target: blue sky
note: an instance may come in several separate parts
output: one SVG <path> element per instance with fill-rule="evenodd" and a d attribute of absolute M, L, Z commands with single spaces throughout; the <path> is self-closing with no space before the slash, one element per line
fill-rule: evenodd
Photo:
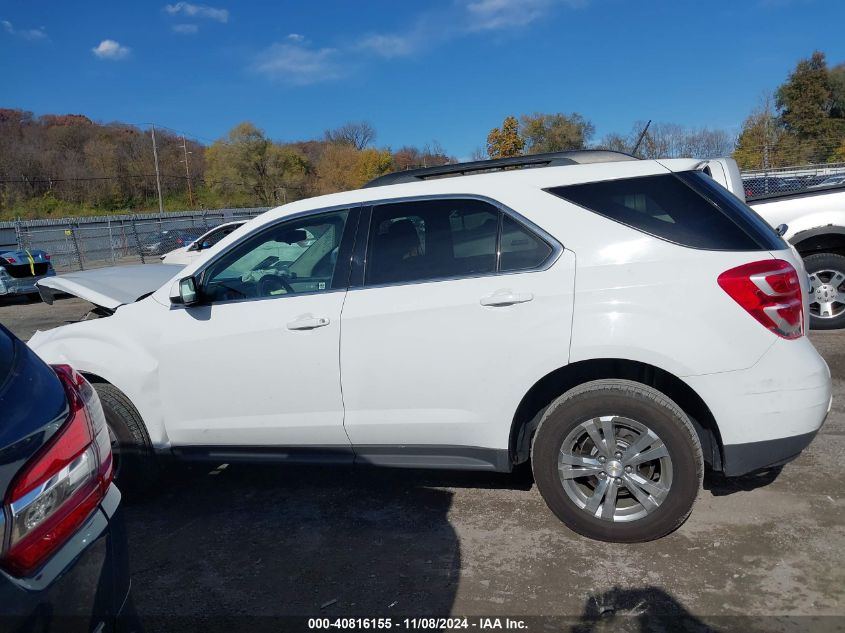
<path fill-rule="evenodd" d="M 799 58 L 821 49 L 832 63 L 845 62 L 845 2 L 838 0 L 629 1 L 623 0 L 454 0 L 411 2 L 373 0 L 309 2 L 211 0 L 210 4 L 179 2 L 126 2 L 2 0 L 0 6 L 0 107 L 16 107 L 43 113 L 82 113 L 98 121 L 152 122 L 180 130 L 208 143 L 242 120 L 251 120 L 276 140 L 299 140 L 321 136 L 324 130 L 350 120 L 367 119 L 378 129 L 377 145 L 394 147 L 438 141 L 453 155 L 466 158 L 507 114 L 579 111 L 597 126 L 596 140 L 609 131 L 629 132 L 633 121 L 643 119 L 736 130 L 764 93 L 778 86 Z"/>

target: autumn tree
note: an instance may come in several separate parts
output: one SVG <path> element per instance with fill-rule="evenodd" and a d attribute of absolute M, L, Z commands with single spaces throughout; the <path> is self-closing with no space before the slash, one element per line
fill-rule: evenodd
<path fill-rule="evenodd" d="M 501 128 L 493 128 L 488 135 L 487 140 L 487 154 L 492 159 L 511 157 L 521 155 L 525 146 L 525 142 L 519 132 L 519 124 L 517 120 L 514 116 L 507 116 L 504 120 Z"/>
<path fill-rule="evenodd" d="M 733 153 L 733 157 L 737 162 L 741 169 L 764 169 L 789 163 L 789 157 L 785 156 L 784 132 L 774 111 L 774 101 L 772 97 L 767 95 L 763 99 L 760 105 L 744 122 Z"/>
<path fill-rule="evenodd" d="M 525 143 L 525 147 L 528 154 L 584 149 L 595 131 L 593 124 L 577 113 L 568 114 L 560 113 L 550 114 L 536 113 L 532 115 L 523 115 L 520 119 L 520 132 Z"/>
<path fill-rule="evenodd" d="M 337 128 L 325 131 L 325 141 L 332 143 L 336 143 L 349 145 L 358 150 L 363 149 L 375 141 L 376 135 L 376 130 L 371 124 L 365 121 L 348 122 Z"/>
<path fill-rule="evenodd" d="M 633 150 L 632 140 L 628 137 L 622 134 L 614 132 L 605 135 L 598 144 L 596 149 L 602 149 L 629 153 Z"/>
<path fill-rule="evenodd" d="M 372 148 L 357 150 L 352 145 L 331 143 L 326 145 L 317 167 L 317 193 L 324 194 L 360 188 L 364 183 L 393 170 L 393 157 L 389 150 L 379 150 Z"/>
<path fill-rule="evenodd" d="M 454 161 L 445 151 L 437 141 L 432 141 L 421 149 L 415 146 L 404 146 L 393 153 L 393 169 L 400 171 L 411 169 L 436 166 L 448 164 Z"/>
<path fill-rule="evenodd" d="M 393 166 L 392 153 L 388 150 L 379 150 L 372 148 L 368 148 L 360 151 L 357 159 L 356 172 L 356 188 L 377 177 L 385 174 L 391 171 Z"/>
<path fill-rule="evenodd" d="M 205 158 L 207 164 L 206 179 L 211 187 L 219 192 L 230 194 L 239 191 L 250 193 L 255 201 L 266 206 L 298 197 L 297 193 L 309 166 L 304 156 L 294 147 L 277 144 L 266 138 L 264 132 L 249 122 L 243 122 L 232 129 L 224 139 L 220 139 L 206 149 Z"/>

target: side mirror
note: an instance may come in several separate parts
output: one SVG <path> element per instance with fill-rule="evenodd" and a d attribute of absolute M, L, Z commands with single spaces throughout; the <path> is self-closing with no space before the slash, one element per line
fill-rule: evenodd
<path fill-rule="evenodd" d="M 176 304 L 181 304 L 187 306 L 194 305 L 199 302 L 199 294 L 196 287 L 196 283 L 194 277 L 186 277 L 174 283 L 171 289 L 170 294 L 171 303 Z"/>

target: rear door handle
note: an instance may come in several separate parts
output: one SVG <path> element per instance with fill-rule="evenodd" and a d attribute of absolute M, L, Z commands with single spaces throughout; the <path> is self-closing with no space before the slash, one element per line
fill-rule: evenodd
<path fill-rule="evenodd" d="M 311 330 L 329 325 L 330 321 L 327 317 L 314 317 L 310 315 L 306 315 L 298 318 L 291 322 L 287 323 L 287 329 L 292 330 Z"/>
<path fill-rule="evenodd" d="M 482 298 L 480 302 L 482 306 L 491 306 L 495 307 L 502 306 L 507 306 L 531 301 L 535 296 L 531 293 L 515 293 L 509 290 L 500 290 L 489 296 Z"/>

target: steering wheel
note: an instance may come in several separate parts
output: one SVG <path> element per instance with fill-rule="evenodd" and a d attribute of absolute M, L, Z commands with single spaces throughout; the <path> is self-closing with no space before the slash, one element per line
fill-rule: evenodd
<path fill-rule="evenodd" d="M 292 294 L 296 292 L 283 276 L 279 275 L 265 275 L 258 281 L 258 295 L 261 297 L 271 296 L 275 292 L 279 290 L 284 290 L 288 294 Z"/>

